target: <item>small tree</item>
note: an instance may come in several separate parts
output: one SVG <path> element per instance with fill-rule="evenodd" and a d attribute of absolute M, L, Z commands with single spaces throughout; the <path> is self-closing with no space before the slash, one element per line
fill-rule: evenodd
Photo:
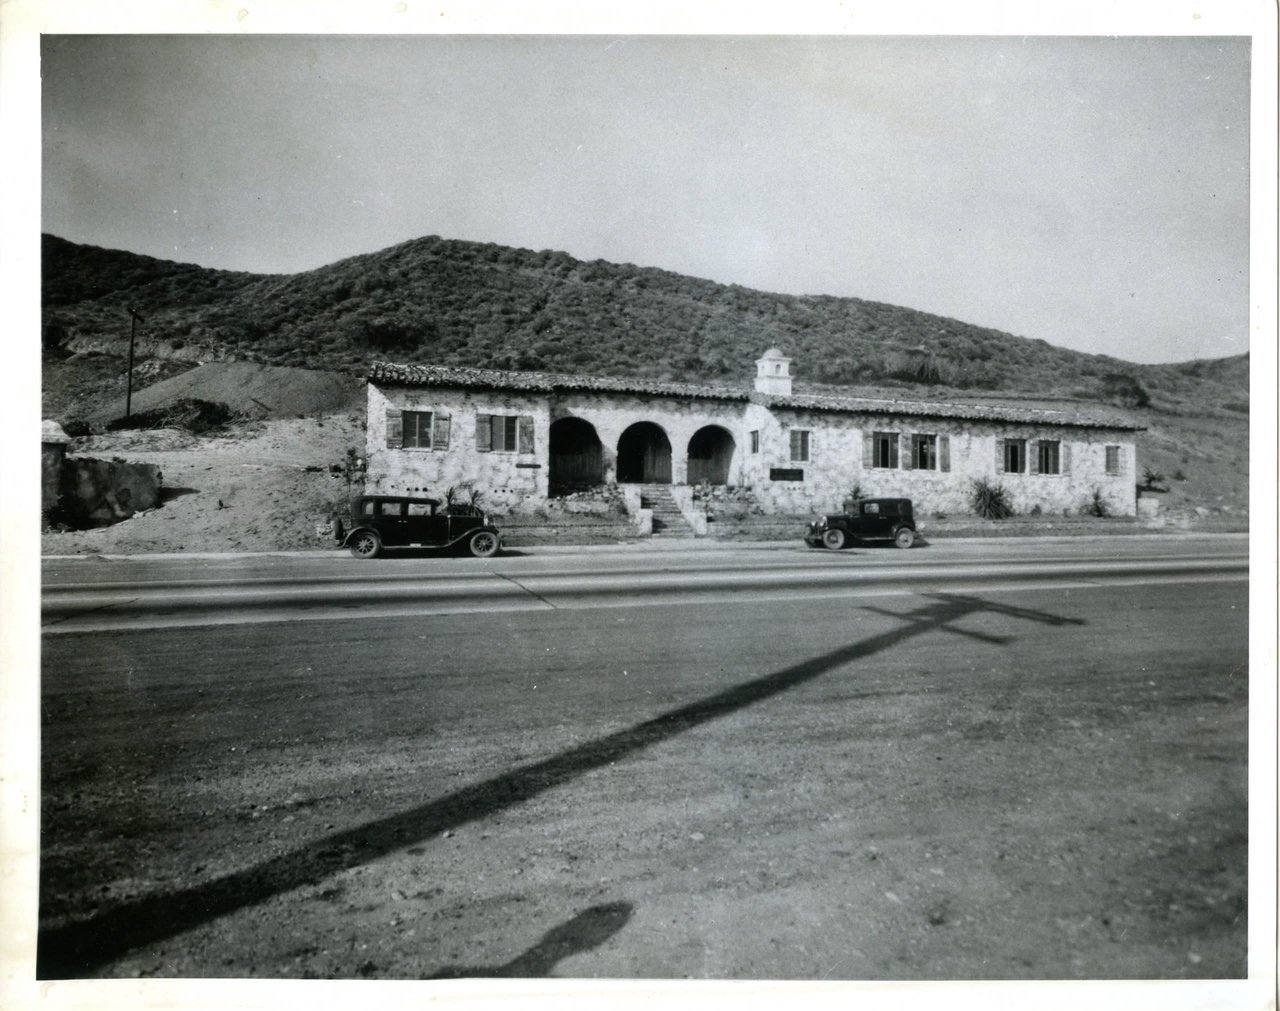
<path fill-rule="evenodd" d="M 1157 486 L 1164 484 L 1166 480 L 1166 476 L 1150 467 L 1145 467 L 1143 473 L 1143 483 L 1142 487 L 1152 490 L 1161 490 Z"/>
<path fill-rule="evenodd" d="M 352 493 L 352 487 L 363 470 L 363 460 L 358 454 L 357 449 L 348 447 L 345 452 L 342 462 L 329 468 L 331 473 L 339 473 L 345 478 L 348 500 Z"/>

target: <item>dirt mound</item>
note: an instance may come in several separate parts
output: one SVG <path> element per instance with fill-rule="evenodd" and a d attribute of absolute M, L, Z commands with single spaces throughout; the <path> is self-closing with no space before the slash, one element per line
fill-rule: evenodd
<path fill-rule="evenodd" d="M 164 408 L 179 400 L 196 399 L 224 404 L 235 414 L 254 419 L 293 418 L 362 409 L 364 402 L 364 383 L 355 376 L 290 367 L 271 366 L 248 362 L 210 362 L 156 383 L 134 394 L 132 408 L 135 413 Z M 90 420 L 105 423 L 124 414 L 125 400 L 121 398 Z"/>

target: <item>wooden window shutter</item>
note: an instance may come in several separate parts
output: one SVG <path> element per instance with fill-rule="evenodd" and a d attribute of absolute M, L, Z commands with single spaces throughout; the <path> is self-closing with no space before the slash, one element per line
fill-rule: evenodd
<path fill-rule="evenodd" d="M 491 416 L 486 414 L 476 414 L 476 449 L 480 452 L 489 452 L 492 447 L 492 437 Z"/>
<path fill-rule="evenodd" d="M 438 412 L 434 415 L 433 434 L 433 448 L 447 450 L 449 445 L 451 422 L 449 415 Z"/>
<path fill-rule="evenodd" d="M 904 433 L 899 436 L 900 444 L 900 459 L 902 469 L 914 469 L 914 462 L 912 448 L 912 437 L 908 434 Z"/>
<path fill-rule="evenodd" d="M 1034 475 L 1039 474 L 1040 470 L 1039 448 L 1040 444 L 1040 440 L 1028 440 L 1026 444 L 1028 453 L 1027 466 L 1027 473 Z"/>
<path fill-rule="evenodd" d="M 532 416 L 519 416 L 518 423 L 518 452 L 523 453 L 534 453 L 534 420 Z"/>
<path fill-rule="evenodd" d="M 863 432 L 863 465 L 864 469 L 869 469 L 873 467 L 874 463 L 874 440 L 872 432 Z"/>
<path fill-rule="evenodd" d="M 995 455 L 996 473 L 1003 473 L 1005 470 L 1005 440 L 1002 438 L 996 438 L 995 443 Z"/>
<path fill-rule="evenodd" d="M 1064 475 L 1069 475 L 1071 470 L 1071 444 L 1065 441 L 1060 444 L 1060 472 Z"/>
<path fill-rule="evenodd" d="M 398 409 L 388 409 L 386 413 L 386 448 L 403 448 L 403 423 L 402 412 Z"/>
<path fill-rule="evenodd" d="M 939 469 L 945 472 L 950 471 L 949 435 L 942 434 L 938 438 L 938 453 Z"/>

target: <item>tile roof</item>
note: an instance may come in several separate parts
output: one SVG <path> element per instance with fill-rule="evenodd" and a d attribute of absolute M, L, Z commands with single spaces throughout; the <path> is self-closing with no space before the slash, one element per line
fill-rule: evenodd
<path fill-rule="evenodd" d="M 586 391 L 637 393 L 678 397 L 745 401 L 749 392 L 746 388 L 669 382 L 640 378 L 626 378 L 496 370 L 486 369 L 376 363 L 370 369 L 368 380 L 375 384 L 476 388 L 535 392 Z"/>
<path fill-rule="evenodd" d="M 543 393 L 578 392 L 627 393 L 690 399 L 709 399 L 758 403 L 765 407 L 830 412 L 998 421 L 1063 426 L 1141 431 L 1144 427 L 1115 414 L 1085 406 L 1067 405 L 1057 408 L 1031 407 L 921 399 L 809 394 L 776 395 L 760 393 L 748 386 L 723 386 L 669 382 L 640 378 L 626 378 L 387 363 L 374 363 L 367 376 L 371 384 L 485 389 Z"/>
<path fill-rule="evenodd" d="M 797 394 L 788 396 L 768 395 L 754 395 L 751 399 L 766 406 L 829 412 L 937 417 L 965 420 L 984 420 L 1075 427 L 1102 428 L 1141 431 L 1144 427 L 1117 415 L 1085 405 L 1066 404 L 1055 408 L 972 403 L 954 401 Z"/>

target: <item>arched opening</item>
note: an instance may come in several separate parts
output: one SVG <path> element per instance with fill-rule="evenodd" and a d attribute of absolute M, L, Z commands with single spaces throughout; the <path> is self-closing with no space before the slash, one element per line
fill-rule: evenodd
<path fill-rule="evenodd" d="M 726 485 L 729 479 L 730 467 L 736 443 L 731 434 L 720 426 L 710 425 L 700 429 L 691 437 L 688 447 L 688 484 Z"/>
<path fill-rule="evenodd" d="M 549 492 L 553 496 L 599 486 L 603 483 L 603 448 L 595 429 L 590 423 L 578 418 L 566 417 L 554 421 L 550 427 Z"/>
<path fill-rule="evenodd" d="M 617 462 L 617 480 L 622 483 L 671 484 L 671 446 L 668 438 L 662 428 L 651 422 L 639 422 L 627 428 L 619 438 Z"/>

